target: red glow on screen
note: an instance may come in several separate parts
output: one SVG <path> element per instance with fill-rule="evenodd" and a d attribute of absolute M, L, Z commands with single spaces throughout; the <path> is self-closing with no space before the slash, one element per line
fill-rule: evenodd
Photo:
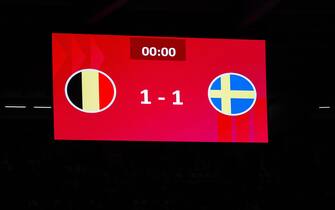
<path fill-rule="evenodd" d="M 190 38 L 156 37 L 105 35 L 62 34 L 55 32 L 52 36 L 53 82 L 54 122 L 54 136 L 56 140 L 97 140 L 120 141 L 162 141 L 185 142 L 241 142 L 264 143 L 268 142 L 266 89 L 265 40 L 241 40 Z"/>

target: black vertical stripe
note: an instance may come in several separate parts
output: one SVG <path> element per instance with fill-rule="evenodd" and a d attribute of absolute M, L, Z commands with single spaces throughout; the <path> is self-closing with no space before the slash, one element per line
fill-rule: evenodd
<path fill-rule="evenodd" d="M 67 90 L 68 96 L 72 103 L 79 108 L 82 109 L 82 75 L 83 74 L 79 73 L 77 74 L 71 78 L 67 87 Z"/>

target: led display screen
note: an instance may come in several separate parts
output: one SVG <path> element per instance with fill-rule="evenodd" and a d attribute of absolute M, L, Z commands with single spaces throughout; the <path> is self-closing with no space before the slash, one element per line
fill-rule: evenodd
<path fill-rule="evenodd" d="M 196 38 L 139 36 L 72 34 L 52 33 L 53 100 L 54 122 L 54 140 L 98 140 L 121 141 L 162 141 L 185 142 L 230 142 L 268 143 L 267 113 L 265 40 L 251 40 Z"/>

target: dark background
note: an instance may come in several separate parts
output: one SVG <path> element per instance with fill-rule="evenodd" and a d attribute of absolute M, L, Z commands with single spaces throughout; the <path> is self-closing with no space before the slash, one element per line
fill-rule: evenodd
<path fill-rule="evenodd" d="M 62 1 L 50 0 L 10 1 L 0 1 L 0 47 L 1 53 L 0 86 L 0 191 L 5 202 L 1 202 L 1 209 L 9 209 L 18 205 L 23 209 L 228 209 L 288 209 L 293 208 L 332 209 L 335 195 L 333 142 L 335 122 L 334 109 L 334 32 L 335 10 L 330 1 L 254 0 L 217 0 L 139 0 L 135 1 L 119 0 L 99 0 L 84 2 L 77 0 Z M 52 105 L 51 54 L 51 32 L 145 35 L 263 39 L 267 40 L 267 76 L 270 143 L 264 144 L 167 143 L 111 142 L 56 142 L 52 140 L 52 110 L 35 110 L 32 105 Z M 7 104 L 27 105 L 26 109 L 4 109 Z M 331 109 L 319 109 L 319 106 L 331 106 Z"/>

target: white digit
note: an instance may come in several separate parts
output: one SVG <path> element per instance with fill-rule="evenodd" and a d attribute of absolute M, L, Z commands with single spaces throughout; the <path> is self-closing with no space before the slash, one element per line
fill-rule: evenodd
<path fill-rule="evenodd" d="M 157 52 L 156 48 L 155 47 L 151 47 L 149 51 L 151 52 L 149 52 L 150 56 L 156 56 Z"/>
<path fill-rule="evenodd" d="M 142 55 L 144 56 L 148 56 L 149 54 L 149 48 L 147 47 L 143 47 L 142 50 Z"/>
<path fill-rule="evenodd" d="M 161 49 L 161 54 L 164 58 L 165 57 L 169 55 L 169 49 L 165 47 Z"/>
<path fill-rule="evenodd" d="M 169 48 L 169 55 L 170 57 L 174 57 L 176 54 L 176 49 L 174 48 Z"/>
<path fill-rule="evenodd" d="M 151 104 L 151 102 L 149 100 L 149 94 L 147 89 L 145 89 L 140 92 L 140 93 L 144 95 L 144 98 L 142 102 L 141 100 L 141 104 Z"/>
<path fill-rule="evenodd" d="M 176 101 L 172 103 L 174 104 L 172 105 L 183 105 L 183 102 L 181 102 L 180 95 L 180 90 L 177 90 L 173 92 L 173 95 L 177 96 L 176 97 Z"/>

